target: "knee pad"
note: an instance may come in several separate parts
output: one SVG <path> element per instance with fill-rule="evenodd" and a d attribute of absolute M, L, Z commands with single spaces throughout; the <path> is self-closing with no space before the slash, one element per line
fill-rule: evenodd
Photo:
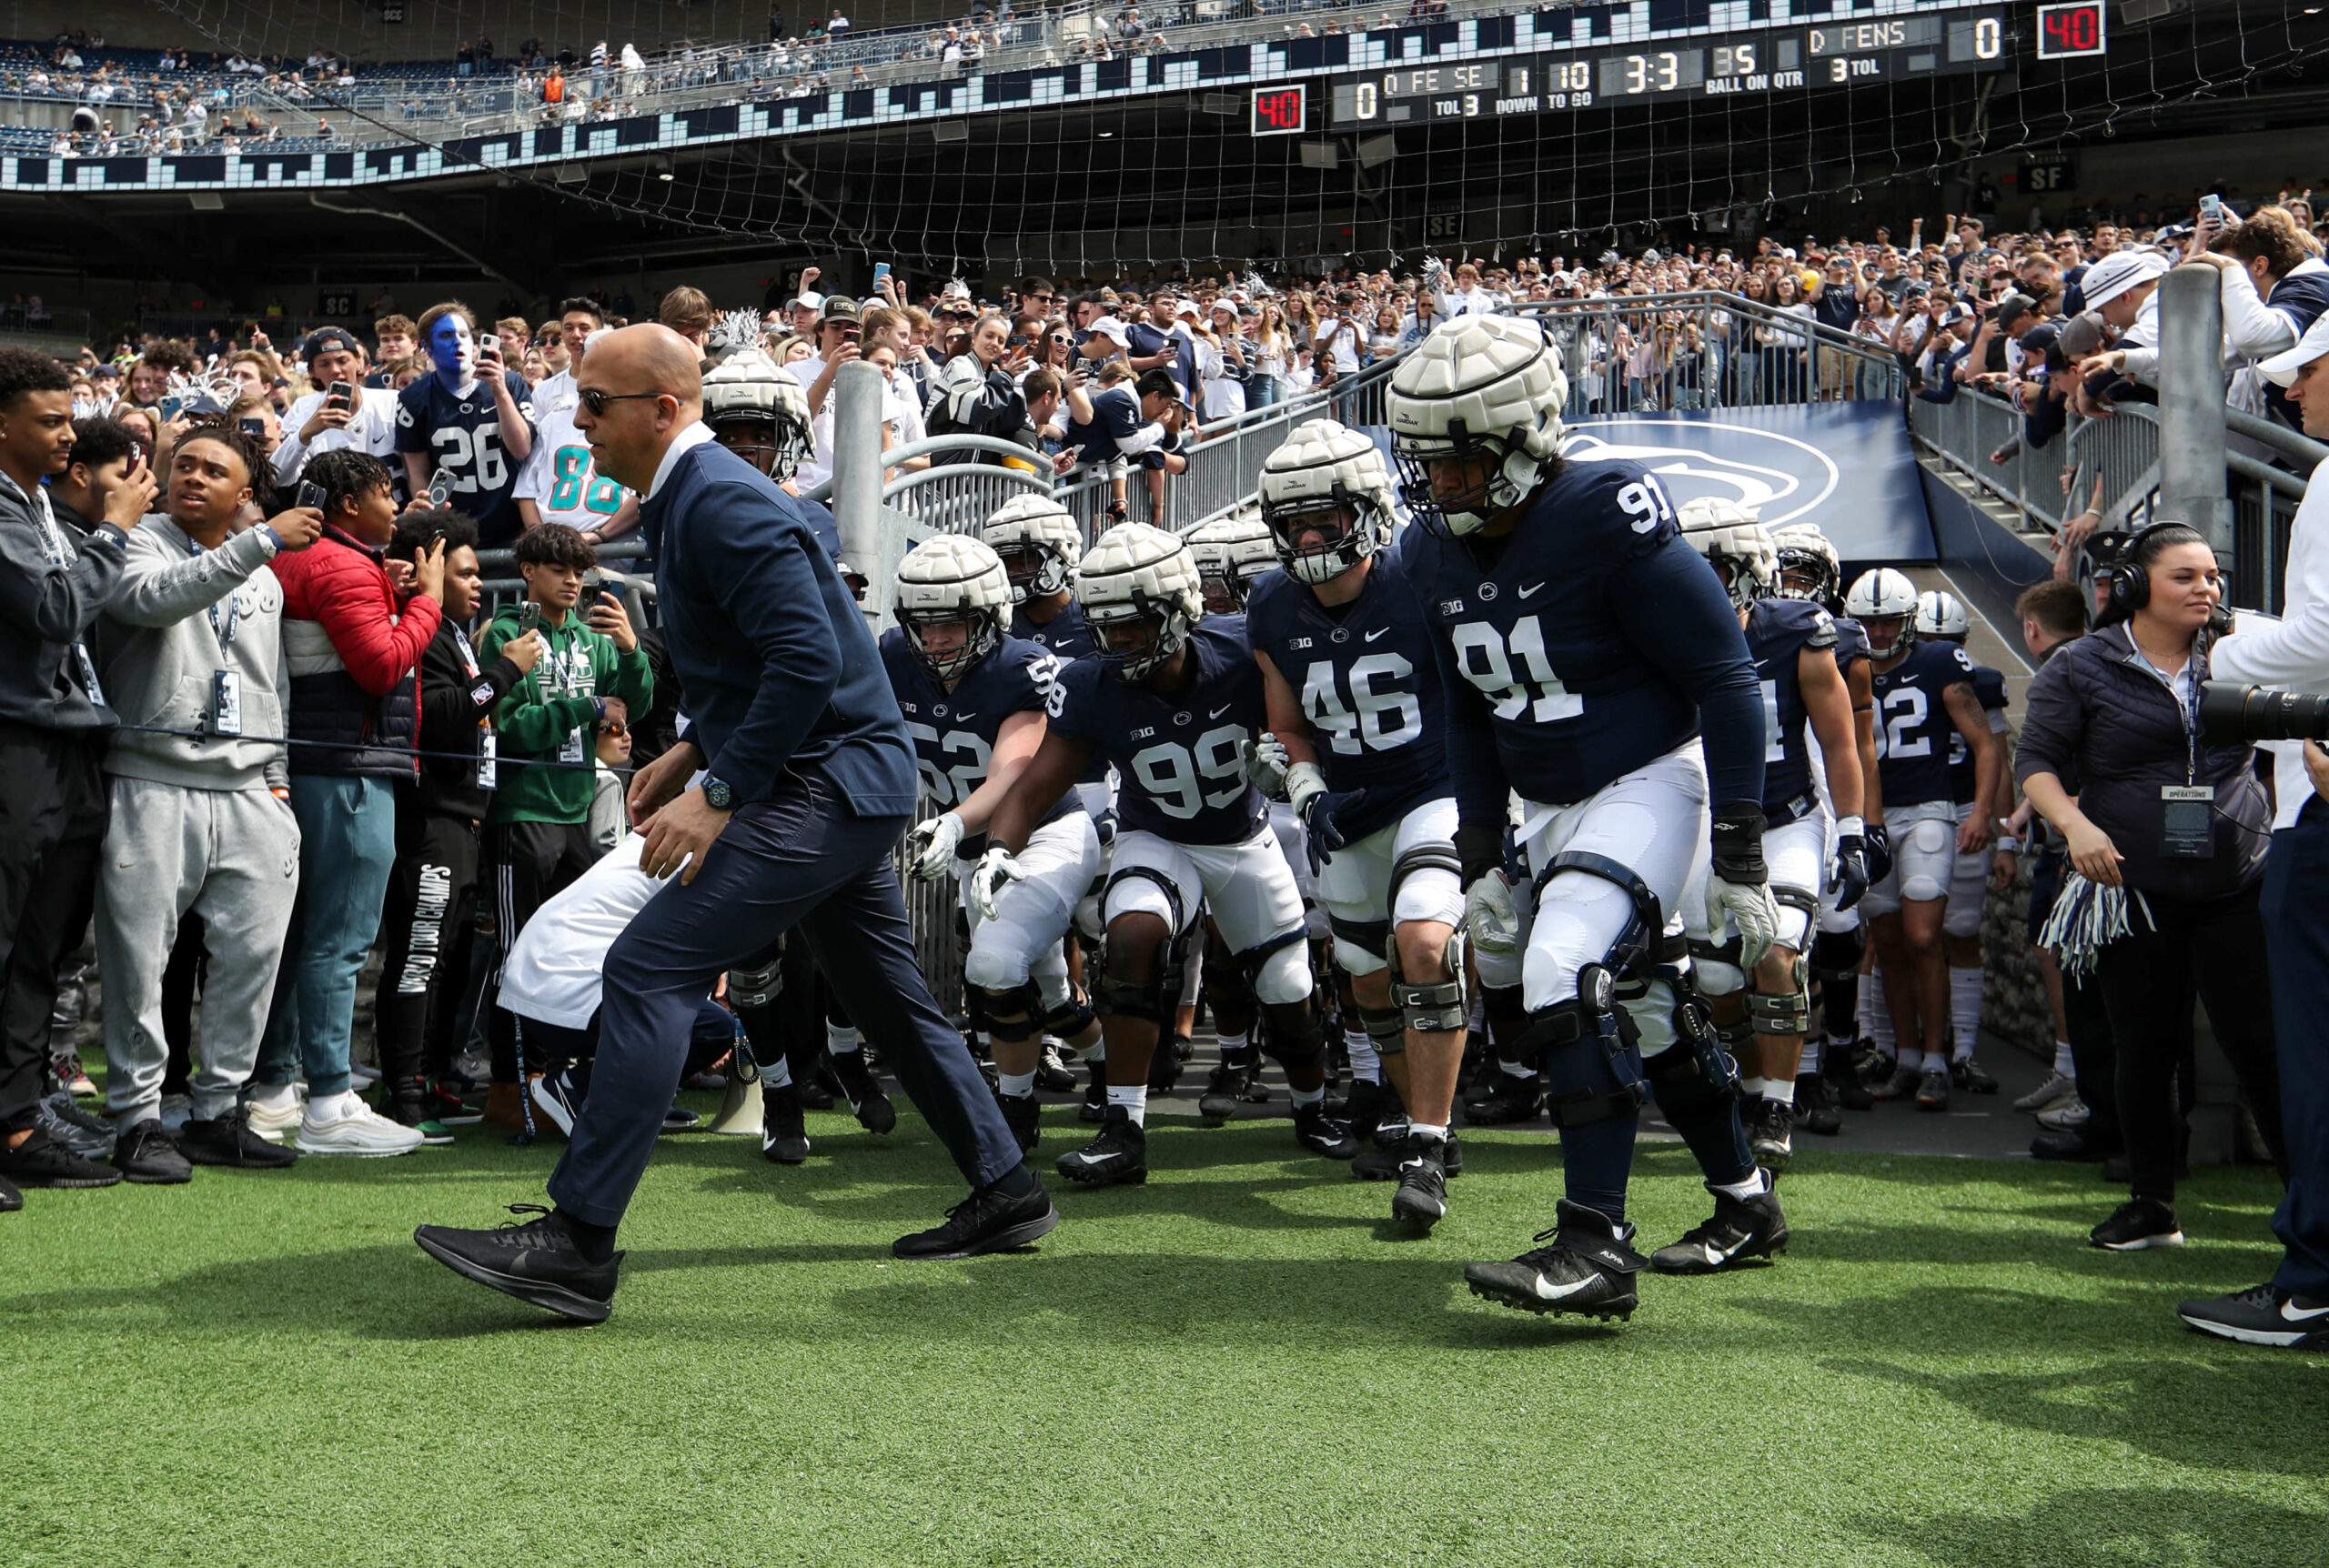
<path fill-rule="evenodd" d="M 1929 901 L 1945 897 L 1953 866 L 1953 832 L 1951 824 L 1935 819 L 1913 823 L 1896 850 L 1901 899 L 1912 901 Z"/>
<path fill-rule="evenodd" d="M 988 1030 L 995 1039 L 1012 1043 L 1023 1041 L 1036 1034 L 1042 1004 L 1039 990 L 1031 980 L 1009 988 L 966 987 L 966 999 L 974 1022 Z"/>
<path fill-rule="evenodd" d="M 1769 992 L 1759 990 L 1751 990 L 1747 998 L 1749 1020 L 1755 1033 L 1778 1036 L 1803 1035 L 1809 1031 L 1810 1004 L 1809 990 L 1809 966 L 1800 954 L 1792 963 L 1792 987 L 1786 991 Z"/>
<path fill-rule="evenodd" d="M 1362 1025 L 1379 1057 L 1403 1052 L 1406 1016 L 1403 1009 L 1396 1006 L 1380 1009 L 1371 1008 L 1360 1004 L 1357 1009 Z"/>
<path fill-rule="evenodd" d="M 1575 871 L 1610 882 L 1626 891 L 1634 909 L 1630 920 L 1611 945 L 1604 964 L 1613 978 L 1638 982 L 1652 956 L 1661 954 L 1666 920 L 1657 895 L 1632 869 L 1616 859 L 1591 851 L 1564 850 L 1554 857 L 1539 880 L 1547 885 L 1562 871 Z"/>
<path fill-rule="evenodd" d="M 1431 920 L 1460 926 L 1463 907 L 1462 862 L 1452 844 L 1428 842 L 1411 846 L 1396 857 L 1391 869 L 1386 906 L 1395 923 Z"/>
<path fill-rule="evenodd" d="M 1773 882 L 1769 890 L 1780 912 L 1777 942 L 1800 954 L 1807 950 L 1817 931 L 1820 917 L 1819 896 L 1817 891 Z M 1797 914 L 1802 918 L 1800 928 L 1794 918 Z"/>
<path fill-rule="evenodd" d="M 1237 954 L 1237 961 L 1258 1001 L 1265 1006 L 1288 1004 L 1305 1000 L 1314 993 L 1305 932 L 1297 929 Z"/>
<path fill-rule="evenodd" d="M 1822 930 L 1816 935 L 1810 953 L 1811 968 L 1823 977 L 1857 973 L 1865 950 L 1866 938 L 1864 926 L 1856 925 L 1849 930 L 1839 931 Z"/>
<path fill-rule="evenodd" d="M 1289 1032 L 1281 1029 L 1265 1014 L 1258 1019 L 1256 1031 L 1263 1051 L 1284 1067 L 1291 1069 L 1308 1066 L 1323 1060 L 1326 1049 L 1325 1024 L 1314 1013 L 1300 1032 Z"/>
<path fill-rule="evenodd" d="M 1728 942 L 1717 943 L 1699 939 L 1690 939 L 1686 947 L 1691 961 L 1691 979 L 1700 995 L 1709 998 L 1732 995 L 1745 988 L 1749 979 L 1738 961 L 1742 955 L 1742 942 L 1735 936 Z"/>
<path fill-rule="evenodd" d="M 1450 938 L 1443 950 L 1437 974 L 1411 979 L 1403 974 L 1396 932 L 1384 948 L 1389 974 L 1391 997 L 1401 1011 L 1406 1026 L 1423 1033 L 1441 1033 L 1466 1029 L 1469 1013 L 1463 979 L 1460 930 Z"/>
<path fill-rule="evenodd" d="M 1170 916 L 1169 930 L 1160 948 L 1151 979 L 1145 984 L 1123 980 L 1111 972 L 1104 960 L 1101 977 L 1094 990 L 1095 1010 L 1100 1016 L 1119 1015 L 1164 1025 L 1167 1008 L 1177 1004 L 1183 983 L 1188 930 L 1178 888 L 1169 878 L 1153 868 L 1134 865 L 1113 872 L 1100 898 L 1104 910 L 1107 895 L 1118 883 L 1132 879 L 1145 880 L 1161 890 Z"/>
<path fill-rule="evenodd" d="M 783 990 L 780 962 L 772 960 L 761 969 L 731 970 L 728 974 L 730 1000 L 736 1007 L 761 1007 L 771 1005 Z"/>
<path fill-rule="evenodd" d="M 1389 920 L 1356 920 L 1327 911 L 1333 940 L 1334 958 L 1348 974 L 1370 974 L 1384 968 L 1382 955 L 1392 930 Z"/>
<path fill-rule="evenodd" d="M 1557 1126 L 1577 1126 L 1637 1112 L 1648 1095 L 1634 1024 L 1617 1001 L 1613 975 L 1601 965 L 1587 965 L 1578 972 L 1578 996 L 1536 1014 L 1520 1042 L 1525 1050 L 1542 1051 L 1549 1111 Z"/>
<path fill-rule="evenodd" d="M 1984 906 L 1980 900 L 1969 898 L 1961 899 L 1952 896 L 1944 914 L 1942 929 L 1946 935 L 1958 938 L 1975 938 L 1981 934 Z"/>
<path fill-rule="evenodd" d="M 1686 999 L 1675 1010 L 1677 1042 L 1645 1063 L 1648 1081 L 1661 1111 L 1677 1129 L 1720 1114 L 1738 1096 L 1738 1070 L 1694 999 Z"/>

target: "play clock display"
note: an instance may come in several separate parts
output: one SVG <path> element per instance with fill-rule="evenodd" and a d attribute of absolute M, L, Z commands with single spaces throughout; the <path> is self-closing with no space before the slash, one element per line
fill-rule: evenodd
<path fill-rule="evenodd" d="M 1300 134 L 1306 129 L 1307 85 L 1255 87 L 1251 101 L 1251 132 L 1255 136 Z"/>

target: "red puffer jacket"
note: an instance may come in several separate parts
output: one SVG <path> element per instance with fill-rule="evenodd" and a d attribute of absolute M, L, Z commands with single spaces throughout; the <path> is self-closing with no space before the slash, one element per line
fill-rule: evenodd
<path fill-rule="evenodd" d="M 271 565 L 284 589 L 283 631 L 292 772 L 412 779 L 417 777 L 418 666 L 442 619 L 439 603 L 422 595 L 399 603 L 385 568 L 383 552 L 364 545 L 336 527 L 331 527 L 307 550 L 279 554 Z"/>

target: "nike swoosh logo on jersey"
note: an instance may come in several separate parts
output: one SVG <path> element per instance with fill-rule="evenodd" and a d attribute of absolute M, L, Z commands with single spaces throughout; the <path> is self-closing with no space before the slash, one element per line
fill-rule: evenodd
<path fill-rule="evenodd" d="M 1517 597 L 1525 600 L 1548 585 L 1544 581 L 1535 585 L 1517 590 Z"/>
<path fill-rule="evenodd" d="M 1364 639 L 1366 643 L 1371 643 L 1388 632 L 1392 628 L 1385 628 L 1365 634 Z"/>
<path fill-rule="evenodd" d="M 1912 686 L 1917 682 L 1919 676 L 1913 674 L 1900 676 L 1893 684 L 1898 687 Z"/>
<path fill-rule="evenodd" d="M 975 718 L 975 713 L 964 711 L 966 712 L 958 712 L 955 716 L 957 721 L 966 721 Z"/>
<path fill-rule="evenodd" d="M 2329 1314 L 2329 1306 L 2299 1309 L 2293 1297 L 2282 1303 L 2280 1314 L 2284 1320 L 2293 1322 L 2304 1322 L 2314 1321 Z"/>
<path fill-rule="evenodd" d="M 1217 719 L 1229 711 L 1234 705 L 1225 705 L 1222 708 L 1209 711 L 1209 718 Z"/>

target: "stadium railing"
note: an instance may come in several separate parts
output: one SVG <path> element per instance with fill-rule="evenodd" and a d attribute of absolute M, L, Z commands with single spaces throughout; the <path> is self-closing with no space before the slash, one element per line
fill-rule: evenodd
<path fill-rule="evenodd" d="M 1561 349 L 1571 394 L 1567 417 L 1809 404 L 1820 397 L 1820 349 L 1840 355 L 1844 374 L 1838 388 L 1847 399 L 1900 399 L 1904 387 L 1901 368 L 1891 353 L 1870 341 L 1737 295 L 1710 291 L 1682 292 L 1523 303 L 1518 310 L 1546 320 Z M 1643 375 L 1629 371 L 1624 346 L 1648 338 L 1653 351 Z M 1758 328 L 1780 335 L 1769 347 L 1755 340 Z M 1658 352 L 1658 334 L 1667 332 L 1668 350 Z M 1689 348 L 1692 332 L 1701 347 Z"/>

